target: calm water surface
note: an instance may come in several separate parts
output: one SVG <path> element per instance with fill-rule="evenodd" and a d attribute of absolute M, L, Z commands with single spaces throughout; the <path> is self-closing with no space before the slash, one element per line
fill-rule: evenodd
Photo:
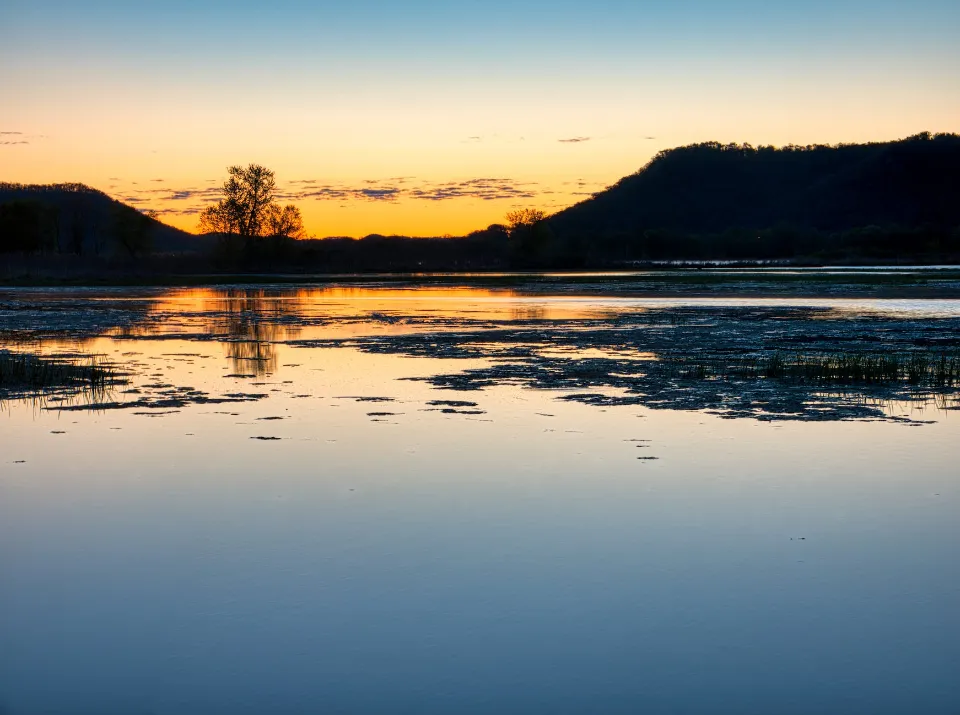
<path fill-rule="evenodd" d="M 121 326 L 123 307 L 110 307 L 115 326 L 43 345 L 47 352 L 76 348 L 103 354 L 131 372 L 131 384 L 116 388 L 116 400 L 176 385 L 214 395 L 265 395 L 252 401 L 95 411 L 44 410 L 37 402 L 6 403 L 0 416 L 0 712 L 204 715 L 219 713 L 960 713 L 960 412 L 915 404 L 889 405 L 890 412 L 930 423 L 874 421 L 763 421 L 633 405 L 605 407 L 561 400 L 562 391 L 533 389 L 509 382 L 470 392 L 443 390 L 413 379 L 490 364 L 490 358 L 442 359 L 308 343 L 315 339 L 473 329 L 531 318 L 584 318 L 658 307 L 651 299 L 520 296 L 512 292 L 438 288 L 420 291 L 377 289 L 43 293 L 50 306 L 150 300 L 146 313 Z M 958 302 L 946 301 L 835 301 L 839 307 L 957 316 Z"/>

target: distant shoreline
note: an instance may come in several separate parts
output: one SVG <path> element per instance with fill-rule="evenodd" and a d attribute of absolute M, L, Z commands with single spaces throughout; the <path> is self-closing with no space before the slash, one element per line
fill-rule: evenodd
<path fill-rule="evenodd" d="M 687 266 L 650 266 L 629 270 L 563 271 L 291 274 L 287 273 L 157 274 L 101 274 L 70 276 L 8 276 L 0 278 L 0 289 L 37 288 L 155 288 L 299 286 L 308 287 L 364 286 L 414 290 L 433 286 L 513 290 L 523 295 L 537 295 L 558 287 L 566 287 L 573 295 L 642 298 L 725 298 L 752 297 L 960 299 L 960 266 L 937 265 L 887 266 L 787 266 L 781 265 Z"/>

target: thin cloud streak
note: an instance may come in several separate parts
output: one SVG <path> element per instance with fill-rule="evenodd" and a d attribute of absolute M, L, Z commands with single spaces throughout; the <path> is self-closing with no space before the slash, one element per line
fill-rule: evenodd
<path fill-rule="evenodd" d="M 417 181 L 412 176 L 399 176 L 386 179 L 370 179 L 355 183 L 324 183 L 318 179 L 299 179 L 288 182 L 278 188 L 276 199 L 281 202 L 301 202 L 306 201 L 337 202 L 343 205 L 356 202 L 391 204 L 402 200 L 439 202 L 459 200 L 467 200 L 488 202 L 501 200 L 526 201 L 545 197 L 546 191 L 539 189 L 535 183 L 526 183 L 500 177 L 480 177 L 456 181 L 439 182 Z M 154 206 L 160 215 L 185 216 L 198 215 L 205 207 L 217 202 L 222 196 L 222 189 L 218 186 L 173 188 L 153 185 L 149 187 L 130 186 L 116 194 L 117 199 L 138 207 Z"/>

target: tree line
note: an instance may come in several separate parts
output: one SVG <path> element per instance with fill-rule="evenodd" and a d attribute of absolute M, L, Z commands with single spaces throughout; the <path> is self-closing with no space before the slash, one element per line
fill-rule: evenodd
<path fill-rule="evenodd" d="M 342 271 L 480 270 L 623 267 L 651 261 L 768 260 L 845 263 L 868 262 L 960 262 L 960 135 L 926 133 L 895 142 L 851 145 L 766 147 L 708 142 L 661 152 L 643 168 L 589 199 L 550 216 L 534 207 L 511 210 L 504 221 L 461 237 L 430 239 L 372 235 L 359 240 L 343 238 L 307 239 L 299 208 L 279 201 L 274 172 L 258 164 L 229 167 L 218 201 L 205 209 L 199 219 L 200 237 L 185 237 L 204 254 L 190 264 L 204 270 L 335 272 Z M 84 187 L 65 185 L 46 191 L 10 191 L 11 185 L 0 185 L 0 252 L 99 253 L 107 245 L 128 258 L 147 256 L 162 230 L 172 231 L 149 216 Z M 76 198 L 93 194 L 102 199 L 96 212 Z"/>
<path fill-rule="evenodd" d="M 131 257 L 143 256 L 150 252 L 155 232 L 162 225 L 153 211 L 138 211 L 82 184 L 63 184 L 40 186 L 0 183 L 0 253 L 95 255 L 118 253 Z"/>

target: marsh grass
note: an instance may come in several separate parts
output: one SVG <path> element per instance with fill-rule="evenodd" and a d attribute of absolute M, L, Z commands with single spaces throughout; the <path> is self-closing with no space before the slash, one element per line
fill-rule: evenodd
<path fill-rule="evenodd" d="M 960 355 L 919 353 L 804 353 L 790 354 L 775 352 L 771 354 L 747 355 L 732 361 L 719 359 L 700 358 L 684 359 L 667 358 L 664 362 L 669 377 L 702 380 L 728 378 L 753 379 L 769 379 L 793 383 L 823 385 L 907 385 L 920 387 L 949 389 L 960 386 Z"/>
<path fill-rule="evenodd" d="M 86 393 L 95 396 L 104 394 L 108 387 L 120 381 L 120 376 L 112 365 L 105 363 L 96 356 L 71 355 L 63 356 L 41 356 L 31 353 L 0 349 L 0 398 L 19 397 L 57 393 L 77 394 Z"/>

